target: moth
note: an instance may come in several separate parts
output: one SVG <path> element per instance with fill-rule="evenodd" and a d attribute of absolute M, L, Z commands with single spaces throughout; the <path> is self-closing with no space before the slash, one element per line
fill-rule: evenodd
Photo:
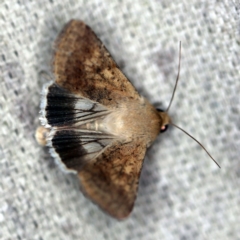
<path fill-rule="evenodd" d="M 167 112 L 160 111 L 151 105 L 148 100 L 141 96 L 122 72 L 112 58 L 110 54 L 94 33 L 84 22 L 77 20 L 71 20 L 64 28 L 56 40 L 53 61 L 53 72 L 56 80 L 44 86 L 41 105 L 40 118 L 42 126 L 37 129 L 36 136 L 39 143 L 48 146 L 51 154 L 61 165 L 66 171 L 76 173 L 79 179 L 82 192 L 108 214 L 117 219 L 124 219 L 131 213 L 137 193 L 140 175 L 147 148 L 151 145 L 161 131 L 166 130 L 168 124 L 172 124 Z"/>

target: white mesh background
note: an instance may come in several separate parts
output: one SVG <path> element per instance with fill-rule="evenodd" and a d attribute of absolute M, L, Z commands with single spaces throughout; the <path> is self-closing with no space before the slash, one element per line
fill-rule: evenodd
<path fill-rule="evenodd" d="M 240 95 L 239 63 L 240 29 L 239 23 L 240 5 L 238 0 L 222 0 L 142 1 L 54 0 L 44 1 L 18 0 L 4 1 L 0 2 L 0 170 L 0 239 L 36 239 L 40 240 L 79 239 L 165 239 L 169 240 L 204 239 L 240 239 L 239 225 L 240 221 Z M 121 223 L 103 213 L 79 192 L 77 180 L 75 176 L 62 173 L 45 150 L 37 145 L 34 136 L 35 130 L 39 123 L 38 116 L 41 86 L 49 79 L 43 79 L 40 72 L 47 72 L 50 76 L 50 66 L 53 42 L 63 25 L 72 18 L 84 20 L 99 36 L 123 70 L 139 91 L 153 103 L 161 102 L 166 108 L 171 96 L 177 72 L 179 40 L 182 40 L 182 53 L 180 82 L 170 113 L 176 123 L 201 141 L 222 166 L 221 171 L 197 144 L 177 129 L 170 127 L 170 131 L 160 136 L 148 151 L 142 172 L 139 191 L 134 210 L 130 217 Z"/>

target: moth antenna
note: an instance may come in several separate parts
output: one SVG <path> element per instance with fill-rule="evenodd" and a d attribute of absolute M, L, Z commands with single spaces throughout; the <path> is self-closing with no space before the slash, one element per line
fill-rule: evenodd
<path fill-rule="evenodd" d="M 168 107 L 167 108 L 166 112 L 168 112 L 171 106 L 172 102 L 173 101 L 177 86 L 179 80 L 180 72 L 181 53 L 181 40 L 179 43 L 179 58 L 178 69 L 178 73 L 177 75 L 175 84 L 172 96 Z M 170 124 L 174 126 L 186 134 L 201 146 L 202 148 L 215 163 L 219 168 L 221 168 L 217 161 L 215 160 L 203 145 L 195 138 L 183 129 L 180 127 L 176 125 L 170 121 L 169 124 Z"/>
<path fill-rule="evenodd" d="M 221 168 L 217 161 L 215 160 L 207 150 L 197 139 L 190 135 L 190 134 L 180 127 L 171 122 L 170 124 L 177 128 L 186 134 L 201 146 L 202 148 L 208 155 L 216 164 L 219 168 Z"/>
<path fill-rule="evenodd" d="M 172 96 L 168 107 L 167 108 L 166 112 L 168 112 L 172 103 L 172 101 L 173 101 L 177 86 L 179 79 L 180 74 L 180 70 L 181 54 L 181 40 L 179 43 L 179 56 L 178 69 L 178 73 L 177 75 L 175 84 Z"/>

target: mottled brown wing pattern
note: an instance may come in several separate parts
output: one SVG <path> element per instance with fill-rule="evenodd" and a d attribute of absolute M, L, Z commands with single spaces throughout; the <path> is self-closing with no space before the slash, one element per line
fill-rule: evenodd
<path fill-rule="evenodd" d="M 54 60 L 53 71 L 58 85 L 72 92 L 100 103 L 106 106 L 114 106 L 118 104 L 118 100 L 125 97 L 133 99 L 138 99 L 139 95 L 132 85 L 119 69 L 107 50 L 89 27 L 83 22 L 75 20 L 71 20 L 65 27 L 59 36 L 56 42 Z"/>
<path fill-rule="evenodd" d="M 81 189 L 88 197 L 105 211 L 115 218 L 122 219 L 129 215 L 133 207 L 137 192 L 140 174 L 146 149 L 153 141 L 159 132 L 163 121 L 156 110 L 147 100 L 140 96 L 132 85 L 119 69 L 104 46 L 88 26 L 80 21 L 72 20 L 65 27 L 56 41 L 53 69 L 56 81 L 47 86 L 43 92 L 44 98 L 41 103 L 42 123 L 49 131 L 47 142 L 52 155 L 64 169 L 78 174 L 81 184 Z M 44 131 L 39 131 L 38 138 L 40 143 L 44 143 Z"/>
<path fill-rule="evenodd" d="M 96 203 L 105 211 L 112 216 L 118 219 L 126 218 L 132 210 L 137 193 L 140 174 L 146 150 L 144 143 L 136 139 L 134 142 L 124 144 L 120 142 L 116 142 L 105 150 L 102 154 L 89 164 L 85 165 L 83 169 L 78 173 L 83 191 L 92 201 Z"/>

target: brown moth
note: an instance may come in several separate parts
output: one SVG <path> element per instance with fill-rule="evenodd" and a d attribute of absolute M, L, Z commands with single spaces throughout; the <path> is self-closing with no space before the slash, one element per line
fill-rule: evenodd
<path fill-rule="evenodd" d="M 126 218 L 131 213 L 137 193 L 139 180 L 144 158 L 147 148 L 151 145 L 158 135 L 171 121 L 167 113 L 159 111 L 152 106 L 144 97 L 140 96 L 133 86 L 120 70 L 107 50 L 89 27 L 81 21 L 71 20 L 63 29 L 56 41 L 53 65 L 53 71 L 55 78 L 55 82 L 49 84 L 44 87 L 41 108 L 41 120 L 43 127 L 38 128 L 36 137 L 41 144 L 47 144 L 53 157 L 58 161 L 65 170 L 76 173 L 80 180 L 81 189 L 86 196 L 111 216 L 120 219 Z"/>

